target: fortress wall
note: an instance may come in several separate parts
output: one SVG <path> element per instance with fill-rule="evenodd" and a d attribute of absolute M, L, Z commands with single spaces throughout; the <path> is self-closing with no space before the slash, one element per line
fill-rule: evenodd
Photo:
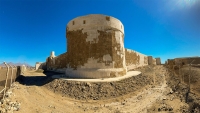
<path fill-rule="evenodd" d="M 152 56 L 148 56 L 148 65 L 152 65 L 153 63 L 153 57 Z"/>
<path fill-rule="evenodd" d="M 129 70 L 134 69 L 134 68 L 143 66 L 148 65 L 148 57 L 145 55 L 133 50 L 127 49 L 125 49 L 125 56 L 126 60 L 127 70 Z"/>
<path fill-rule="evenodd" d="M 98 27 L 98 30 L 103 30 L 111 28 L 118 30 L 124 34 L 124 27 L 122 23 L 117 19 L 113 17 L 104 15 L 96 14 L 90 14 L 92 15 L 81 16 L 74 19 L 70 21 L 69 22 L 67 25 L 67 30 L 69 31 L 76 30 L 84 28 L 84 31 L 82 32 L 86 32 L 85 31 L 90 33 L 94 36 L 89 37 L 91 36 L 87 37 L 89 38 L 95 38 L 94 34 L 95 36 L 97 33 L 96 31 Z M 87 41 L 93 41 L 89 39 L 88 39 Z"/>
<path fill-rule="evenodd" d="M 46 66 L 48 70 L 54 70 L 59 69 L 66 68 L 68 63 L 67 60 L 67 53 L 68 52 L 64 53 L 58 56 L 53 58 L 49 57 L 47 58 L 46 62 Z"/>
<path fill-rule="evenodd" d="M 156 65 L 156 59 L 154 58 L 152 58 L 152 64 L 155 65 Z"/>
<path fill-rule="evenodd" d="M 93 78 L 98 76 L 104 76 L 101 74 L 97 73 L 100 69 L 102 74 L 103 72 L 107 77 L 114 76 L 122 76 L 127 73 L 126 72 L 125 56 L 124 43 L 124 31 L 123 26 L 121 22 L 115 18 L 109 16 L 101 15 L 88 15 L 80 17 L 79 17 L 72 20 L 68 23 L 66 35 L 68 44 L 67 43 L 68 59 L 68 63 L 67 68 L 69 69 L 65 72 L 68 73 L 72 73 L 70 74 L 77 77 L 90 76 Z M 75 71 L 70 71 L 72 69 Z M 105 69 L 109 69 L 109 71 L 107 70 Z M 85 74 L 83 73 L 87 73 L 87 75 Z"/>
<path fill-rule="evenodd" d="M 200 64 L 200 57 L 188 57 L 184 58 L 175 58 L 174 61 L 175 59 L 175 64 L 178 65 L 182 64 L 180 65 L 186 65 L 191 63 L 192 64 Z"/>
<path fill-rule="evenodd" d="M 173 59 L 168 59 L 167 62 L 168 67 L 171 69 L 173 69 L 173 67 L 175 64 L 175 60 Z"/>
<path fill-rule="evenodd" d="M 149 60 L 147 56 L 135 51 L 124 48 L 124 27 L 122 23 L 117 19 L 113 17 L 104 15 L 92 14 L 94 15 L 89 15 L 78 17 L 72 20 L 67 24 L 66 28 L 67 48 L 67 52 L 59 56 L 55 57 L 54 52 L 51 53 L 50 57 L 47 58 L 46 64 L 48 70 L 55 70 L 66 69 L 65 74 L 68 76 L 78 78 L 105 78 L 121 76 L 126 75 L 127 71 L 133 69 L 137 67 L 148 65 Z M 156 64 L 156 60 L 151 57 L 151 64 Z"/>
<path fill-rule="evenodd" d="M 36 62 L 35 67 L 36 70 L 41 69 L 45 70 L 46 68 L 46 63 L 38 62 Z"/>
<path fill-rule="evenodd" d="M 161 59 L 159 58 L 155 58 L 156 60 L 156 65 L 161 65 Z"/>

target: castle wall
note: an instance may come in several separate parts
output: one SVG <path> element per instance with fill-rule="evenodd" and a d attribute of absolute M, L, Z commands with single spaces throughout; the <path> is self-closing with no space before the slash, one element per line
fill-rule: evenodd
<path fill-rule="evenodd" d="M 70 21 L 67 26 L 67 30 L 66 34 L 68 45 L 67 43 L 68 61 L 67 69 L 66 73 L 72 73 L 69 75 L 73 75 L 73 77 L 77 77 L 90 76 L 93 78 L 96 76 L 101 77 L 104 75 L 97 73 L 100 69 L 102 74 L 103 72 L 107 77 L 116 76 L 122 76 L 127 73 L 126 72 L 125 56 L 124 41 L 124 31 L 123 26 L 121 22 L 115 18 L 109 16 L 101 15 L 86 15 L 88 16 L 84 16 L 76 18 Z M 83 73 L 87 73 L 87 75 L 85 74 Z"/>
<path fill-rule="evenodd" d="M 148 56 L 148 65 L 152 65 L 153 63 L 153 57 L 152 56 Z"/>
<path fill-rule="evenodd" d="M 152 64 L 155 65 L 156 65 L 156 59 L 154 58 L 152 58 Z"/>
<path fill-rule="evenodd" d="M 177 58 L 173 59 L 175 60 L 175 65 L 181 65 L 179 64 L 183 65 L 186 65 L 191 63 L 194 64 L 200 64 L 200 57 L 186 57 L 184 58 Z"/>
<path fill-rule="evenodd" d="M 127 49 L 125 49 L 125 56 L 127 68 L 127 70 L 129 70 L 139 67 L 143 66 L 148 65 L 148 57 L 145 55 L 133 50 Z"/>
<path fill-rule="evenodd" d="M 159 58 L 155 58 L 156 60 L 156 65 L 161 65 L 161 59 Z"/>
<path fill-rule="evenodd" d="M 116 18 L 104 15 L 99 15 L 95 14 L 93 15 L 89 15 L 78 17 L 72 20 L 67 24 L 66 28 L 67 48 L 67 52 L 56 57 L 54 52 L 51 52 L 51 56 L 46 59 L 47 70 L 64 72 L 62 71 L 65 70 L 65 75 L 76 78 L 105 78 L 121 76 L 126 75 L 127 71 L 133 69 L 137 67 L 148 65 L 149 61 L 147 56 L 135 51 L 124 48 L 124 27 L 122 23 Z M 151 58 L 151 64 L 156 64 L 156 59 Z"/>
<path fill-rule="evenodd" d="M 36 70 L 41 69 L 45 70 L 46 68 L 46 63 L 38 62 L 36 62 L 35 67 Z"/>

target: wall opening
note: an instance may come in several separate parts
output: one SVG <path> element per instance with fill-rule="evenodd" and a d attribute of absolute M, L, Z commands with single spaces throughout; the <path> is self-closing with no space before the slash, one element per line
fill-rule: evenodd
<path fill-rule="evenodd" d="M 73 22 L 73 26 L 75 24 L 74 20 Z"/>
<path fill-rule="evenodd" d="M 87 21 L 83 20 L 83 24 L 86 24 L 86 22 Z"/>
<path fill-rule="evenodd" d="M 110 21 L 110 17 L 108 16 L 106 16 L 106 20 L 109 21 Z"/>

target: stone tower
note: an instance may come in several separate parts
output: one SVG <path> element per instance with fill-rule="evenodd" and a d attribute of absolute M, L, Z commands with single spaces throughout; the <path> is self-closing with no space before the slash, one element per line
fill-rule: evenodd
<path fill-rule="evenodd" d="M 66 73 L 68 76 L 86 78 L 101 78 L 110 77 L 121 76 L 125 75 L 127 71 L 126 66 L 125 60 L 124 37 L 124 27 L 122 23 L 117 19 L 113 17 L 109 16 L 96 14 L 91 14 L 93 15 L 89 15 L 78 17 L 70 21 L 67 25 L 66 31 L 67 45 L 67 68 Z"/>

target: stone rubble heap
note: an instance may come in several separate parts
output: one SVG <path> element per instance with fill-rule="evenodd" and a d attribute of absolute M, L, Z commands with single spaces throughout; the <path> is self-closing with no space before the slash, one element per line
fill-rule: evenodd
<path fill-rule="evenodd" d="M 131 77 L 120 81 L 112 82 L 105 82 L 101 83 L 95 82 L 90 83 L 88 82 L 68 81 L 60 79 L 56 80 L 54 80 L 51 82 L 45 85 L 48 89 L 52 90 L 53 92 L 60 93 L 64 96 L 66 96 L 80 100 L 98 100 L 111 98 L 116 97 L 130 93 L 138 90 L 146 86 L 152 85 L 152 78 L 151 78 L 148 76 L 147 76 L 140 74 L 141 75 Z"/>
<path fill-rule="evenodd" d="M 6 98 L 7 99 L 2 99 L 0 102 L 0 111 L 1 113 L 5 113 L 9 112 L 18 111 L 20 108 L 20 103 L 18 102 L 13 102 L 10 100 Z"/>
<path fill-rule="evenodd" d="M 17 102 L 12 102 L 10 98 L 12 95 L 12 88 L 8 90 L 5 95 L 5 98 L 0 100 L 0 113 L 13 113 L 13 111 L 18 111 L 20 108 L 21 103 L 20 105 L 20 103 L 16 101 Z"/>

